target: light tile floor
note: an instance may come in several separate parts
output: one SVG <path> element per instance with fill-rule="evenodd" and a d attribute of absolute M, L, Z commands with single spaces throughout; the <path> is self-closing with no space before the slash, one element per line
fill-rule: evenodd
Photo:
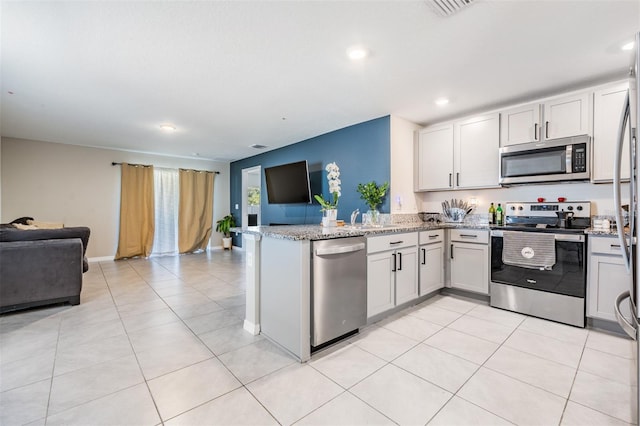
<path fill-rule="evenodd" d="M 328 425 L 385 424 L 418 425 L 625 425 L 636 421 L 635 394 L 638 386 L 633 371 L 633 342 L 618 335 L 567 326 L 496 309 L 474 301 L 441 295 L 367 327 L 358 335 L 314 355 L 311 361 L 302 365 L 261 336 L 252 336 L 242 329 L 245 304 L 244 252 L 215 250 L 204 254 L 93 264 L 85 277 L 81 305 L 49 307 L 0 316 L 0 425 L 222 425 L 233 424 L 258 425 L 281 424 Z"/>

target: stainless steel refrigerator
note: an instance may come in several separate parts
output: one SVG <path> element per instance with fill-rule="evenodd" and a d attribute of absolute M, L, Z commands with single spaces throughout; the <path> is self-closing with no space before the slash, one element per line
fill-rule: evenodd
<path fill-rule="evenodd" d="M 640 32 L 635 37 L 635 41 L 631 57 L 629 73 L 629 88 L 626 101 L 622 113 L 618 131 L 618 138 L 614 169 L 614 204 L 616 208 L 616 222 L 618 237 L 627 269 L 632 276 L 631 285 L 629 289 L 618 296 L 616 300 L 615 312 L 619 324 L 630 337 L 636 341 L 636 378 L 639 374 L 638 361 L 640 359 L 639 332 L 638 304 L 640 300 L 638 280 L 640 268 L 640 258 L 637 254 L 637 246 L 634 241 L 640 245 L 640 235 L 638 223 L 638 201 L 640 197 L 640 183 L 637 178 L 640 170 L 640 156 L 638 140 L 638 126 L 640 122 L 640 80 L 637 75 L 640 70 Z M 628 222 L 628 231 L 624 229 L 626 220 L 621 201 L 621 183 L 620 174 L 622 162 L 629 162 L 630 168 Z M 626 317 L 620 312 L 622 303 L 629 304 L 630 316 Z M 629 151 L 624 151 L 622 147 L 627 131 L 629 135 Z M 640 396 L 636 390 L 635 401 L 640 403 Z"/>

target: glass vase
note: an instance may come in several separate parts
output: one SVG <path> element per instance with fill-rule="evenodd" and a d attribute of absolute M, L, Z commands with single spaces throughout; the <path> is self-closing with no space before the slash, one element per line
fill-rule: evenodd
<path fill-rule="evenodd" d="M 376 209 L 371 209 L 367 212 L 369 219 L 371 227 L 372 226 L 379 226 L 380 224 L 380 214 L 378 210 Z"/>

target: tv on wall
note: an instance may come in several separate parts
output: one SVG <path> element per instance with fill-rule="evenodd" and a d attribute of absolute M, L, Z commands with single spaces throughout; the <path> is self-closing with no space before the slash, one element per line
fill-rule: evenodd
<path fill-rule="evenodd" d="M 264 169 L 266 181 L 267 196 L 269 204 L 280 204 L 311 203 L 311 195 L 307 160 L 301 161 L 266 168 Z"/>

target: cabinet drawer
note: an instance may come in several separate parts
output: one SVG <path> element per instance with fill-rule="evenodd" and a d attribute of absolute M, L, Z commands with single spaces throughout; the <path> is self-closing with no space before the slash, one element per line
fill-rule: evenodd
<path fill-rule="evenodd" d="M 444 238 L 445 230 L 443 229 L 437 229 L 439 230 L 421 231 L 419 234 L 419 244 L 421 245 L 440 242 L 444 242 Z"/>
<path fill-rule="evenodd" d="M 589 237 L 589 246 L 592 254 L 604 254 L 617 255 L 622 256 L 620 245 L 618 238 L 608 237 Z"/>
<path fill-rule="evenodd" d="M 367 254 L 372 253 L 397 249 L 405 247 L 414 246 L 418 245 L 418 234 L 416 231 L 411 233 L 403 233 L 369 237 L 367 239 Z"/>
<path fill-rule="evenodd" d="M 450 237 L 451 241 L 456 241 L 474 243 L 484 244 L 488 244 L 489 233 L 485 230 L 463 229 L 450 229 Z"/>

